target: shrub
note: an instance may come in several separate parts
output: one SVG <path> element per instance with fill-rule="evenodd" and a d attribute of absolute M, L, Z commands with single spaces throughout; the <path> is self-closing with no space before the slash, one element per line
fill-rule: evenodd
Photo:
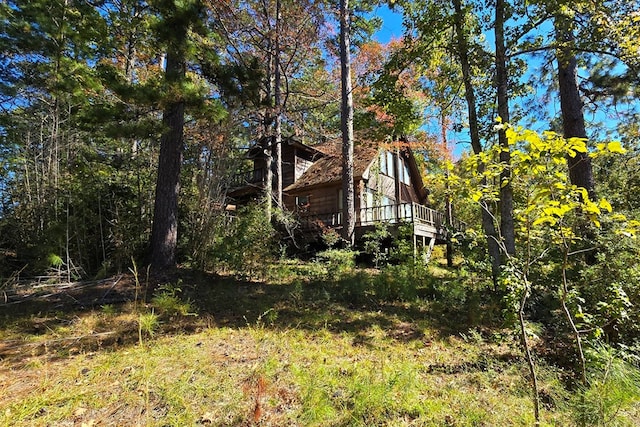
<path fill-rule="evenodd" d="M 277 233 L 266 216 L 263 205 L 255 204 L 240 209 L 236 217 L 232 219 L 225 229 L 221 231 L 222 235 L 210 250 L 210 258 L 215 266 L 227 268 L 244 278 L 265 277 L 270 261 L 274 261 L 277 250 Z"/>
<path fill-rule="evenodd" d="M 166 284 L 160 286 L 152 298 L 151 302 L 154 308 L 157 309 L 158 313 L 163 316 L 185 316 L 194 314 L 193 306 L 190 300 L 184 300 L 181 298 L 182 290 L 180 287 L 180 281 L 176 284 Z"/>
<path fill-rule="evenodd" d="M 384 268 L 382 272 L 374 280 L 374 285 L 376 297 L 380 300 L 391 301 L 407 301 L 414 300 L 417 296 L 417 289 L 421 281 L 424 270 L 418 264 L 408 263 L 397 265 L 390 265 Z"/>
<path fill-rule="evenodd" d="M 352 271 L 355 267 L 355 259 L 359 252 L 347 249 L 328 249 L 317 254 L 317 261 L 326 264 L 328 280 L 337 280 L 345 274 Z"/>
<path fill-rule="evenodd" d="M 385 246 L 386 241 L 390 239 L 391 233 L 389 232 L 387 223 L 383 222 L 377 222 L 374 229 L 364 234 L 363 239 L 364 243 L 363 244 L 364 253 L 370 255 L 375 267 L 377 268 L 385 264 L 388 260 L 388 247 Z"/>

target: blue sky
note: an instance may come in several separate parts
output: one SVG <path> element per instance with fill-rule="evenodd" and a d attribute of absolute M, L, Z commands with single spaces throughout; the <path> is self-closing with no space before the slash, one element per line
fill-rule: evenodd
<path fill-rule="evenodd" d="M 378 41 L 385 44 L 394 38 L 398 38 L 403 35 L 402 19 L 402 15 L 399 13 L 391 11 L 386 5 L 382 5 L 375 8 L 373 15 L 383 18 L 383 24 L 381 29 L 377 32 L 375 36 Z"/>

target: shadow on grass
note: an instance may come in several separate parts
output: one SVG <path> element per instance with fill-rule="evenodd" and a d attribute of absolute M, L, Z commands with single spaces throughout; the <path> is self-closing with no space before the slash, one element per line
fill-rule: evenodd
<path fill-rule="evenodd" d="M 257 326 L 278 330 L 299 329 L 314 331 L 322 329 L 337 333 L 352 333 L 354 345 L 369 345 L 368 331 L 372 328 L 382 329 L 388 338 L 400 341 L 425 340 L 424 326 L 440 337 L 457 335 L 470 329 L 490 325 L 493 315 L 486 303 L 473 297 L 436 297 L 433 284 L 435 279 L 415 285 L 415 294 L 407 301 L 400 298 L 383 299 L 376 295 L 372 285 L 371 274 L 358 271 L 341 276 L 340 280 L 311 280 L 298 278 L 291 283 L 279 284 L 242 280 L 189 270 L 178 270 L 170 276 L 153 277 L 136 288 L 136 281 L 129 275 L 73 287 L 51 287 L 44 291 L 25 291 L 0 305 L 0 328 L 9 339 L 0 342 L 0 360 L 19 362 L 26 355 L 49 355 L 60 358 L 79 352 L 107 350 L 135 344 L 140 339 L 137 317 L 142 312 L 154 312 L 149 301 L 159 285 L 167 283 L 179 283 L 180 298 L 190 302 L 198 316 L 173 315 L 162 318 L 156 336 L 196 332 L 212 327 L 243 328 Z M 92 318 L 82 329 L 76 326 L 87 318 Z M 137 294 L 140 301 L 134 305 Z"/>

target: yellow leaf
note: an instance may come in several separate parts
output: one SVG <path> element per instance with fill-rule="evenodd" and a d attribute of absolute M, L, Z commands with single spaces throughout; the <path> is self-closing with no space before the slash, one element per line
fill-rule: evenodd
<path fill-rule="evenodd" d="M 626 221 L 627 219 L 628 218 L 624 215 L 619 213 L 615 213 L 611 218 L 612 220 L 617 221 Z"/>
<path fill-rule="evenodd" d="M 531 225 L 535 226 L 543 224 L 548 223 L 551 225 L 556 225 L 557 221 L 554 217 L 550 216 L 544 216 L 535 220 Z"/>
<path fill-rule="evenodd" d="M 599 207 L 608 211 L 608 212 L 612 212 L 612 207 L 611 205 L 606 199 L 602 198 L 599 203 Z"/>
<path fill-rule="evenodd" d="M 585 153 L 588 151 L 586 143 L 586 139 L 582 138 L 577 138 L 573 137 L 575 138 L 569 138 L 568 140 L 571 149 L 576 151 L 577 152 Z"/>
<path fill-rule="evenodd" d="M 619 141 L 612 141 L 607 144 L 607 150 L 611 152 L 612 153 L 617 153 L 622 154 L 626 153 L 626 150 L 624 149 Z"/>
<path fill-rule="evenodd" d="M 600 215 L 601 214 L 601 210 L 599 208 L 595 203 L 591 202 L 586 202 L 583 208 L 585 212 L 585 213 L 590 214 Z"/>

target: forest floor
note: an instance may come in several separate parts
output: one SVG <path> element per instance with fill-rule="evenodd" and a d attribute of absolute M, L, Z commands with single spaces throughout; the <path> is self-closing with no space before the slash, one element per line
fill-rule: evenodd
<path fill-rule="evenodd" d="M 141 278 L 128 274 L 97 281 L 68 284 L 43 283 L 0 289 L 0 421 L 0 425 L 13 426 L 489 426 L 533 425 L 533 410 L 526 365 L 512 333 L 488 322 L 490 307 L 462 308 L 449 301 L 436 302 L 425 294 L 404 302 L 385 302 L 354 293 L 337 297 L 341 290 L 319 278 L 309 281 L 310 271 L 298 275 L 305 280 L 240 281 L 229 277 L 179 270 L 172 277 Z M 573 425 L 569 397 L 557 370 L 539 362 L 543 425 Z M 623 414 L 629 426 L 640 419 L 640 408 L 636 405 Z M 444 285 L 450 273 L 442 269 L 435 274 Z M 339 285 L 359 280 L 360 271 Z"/>

